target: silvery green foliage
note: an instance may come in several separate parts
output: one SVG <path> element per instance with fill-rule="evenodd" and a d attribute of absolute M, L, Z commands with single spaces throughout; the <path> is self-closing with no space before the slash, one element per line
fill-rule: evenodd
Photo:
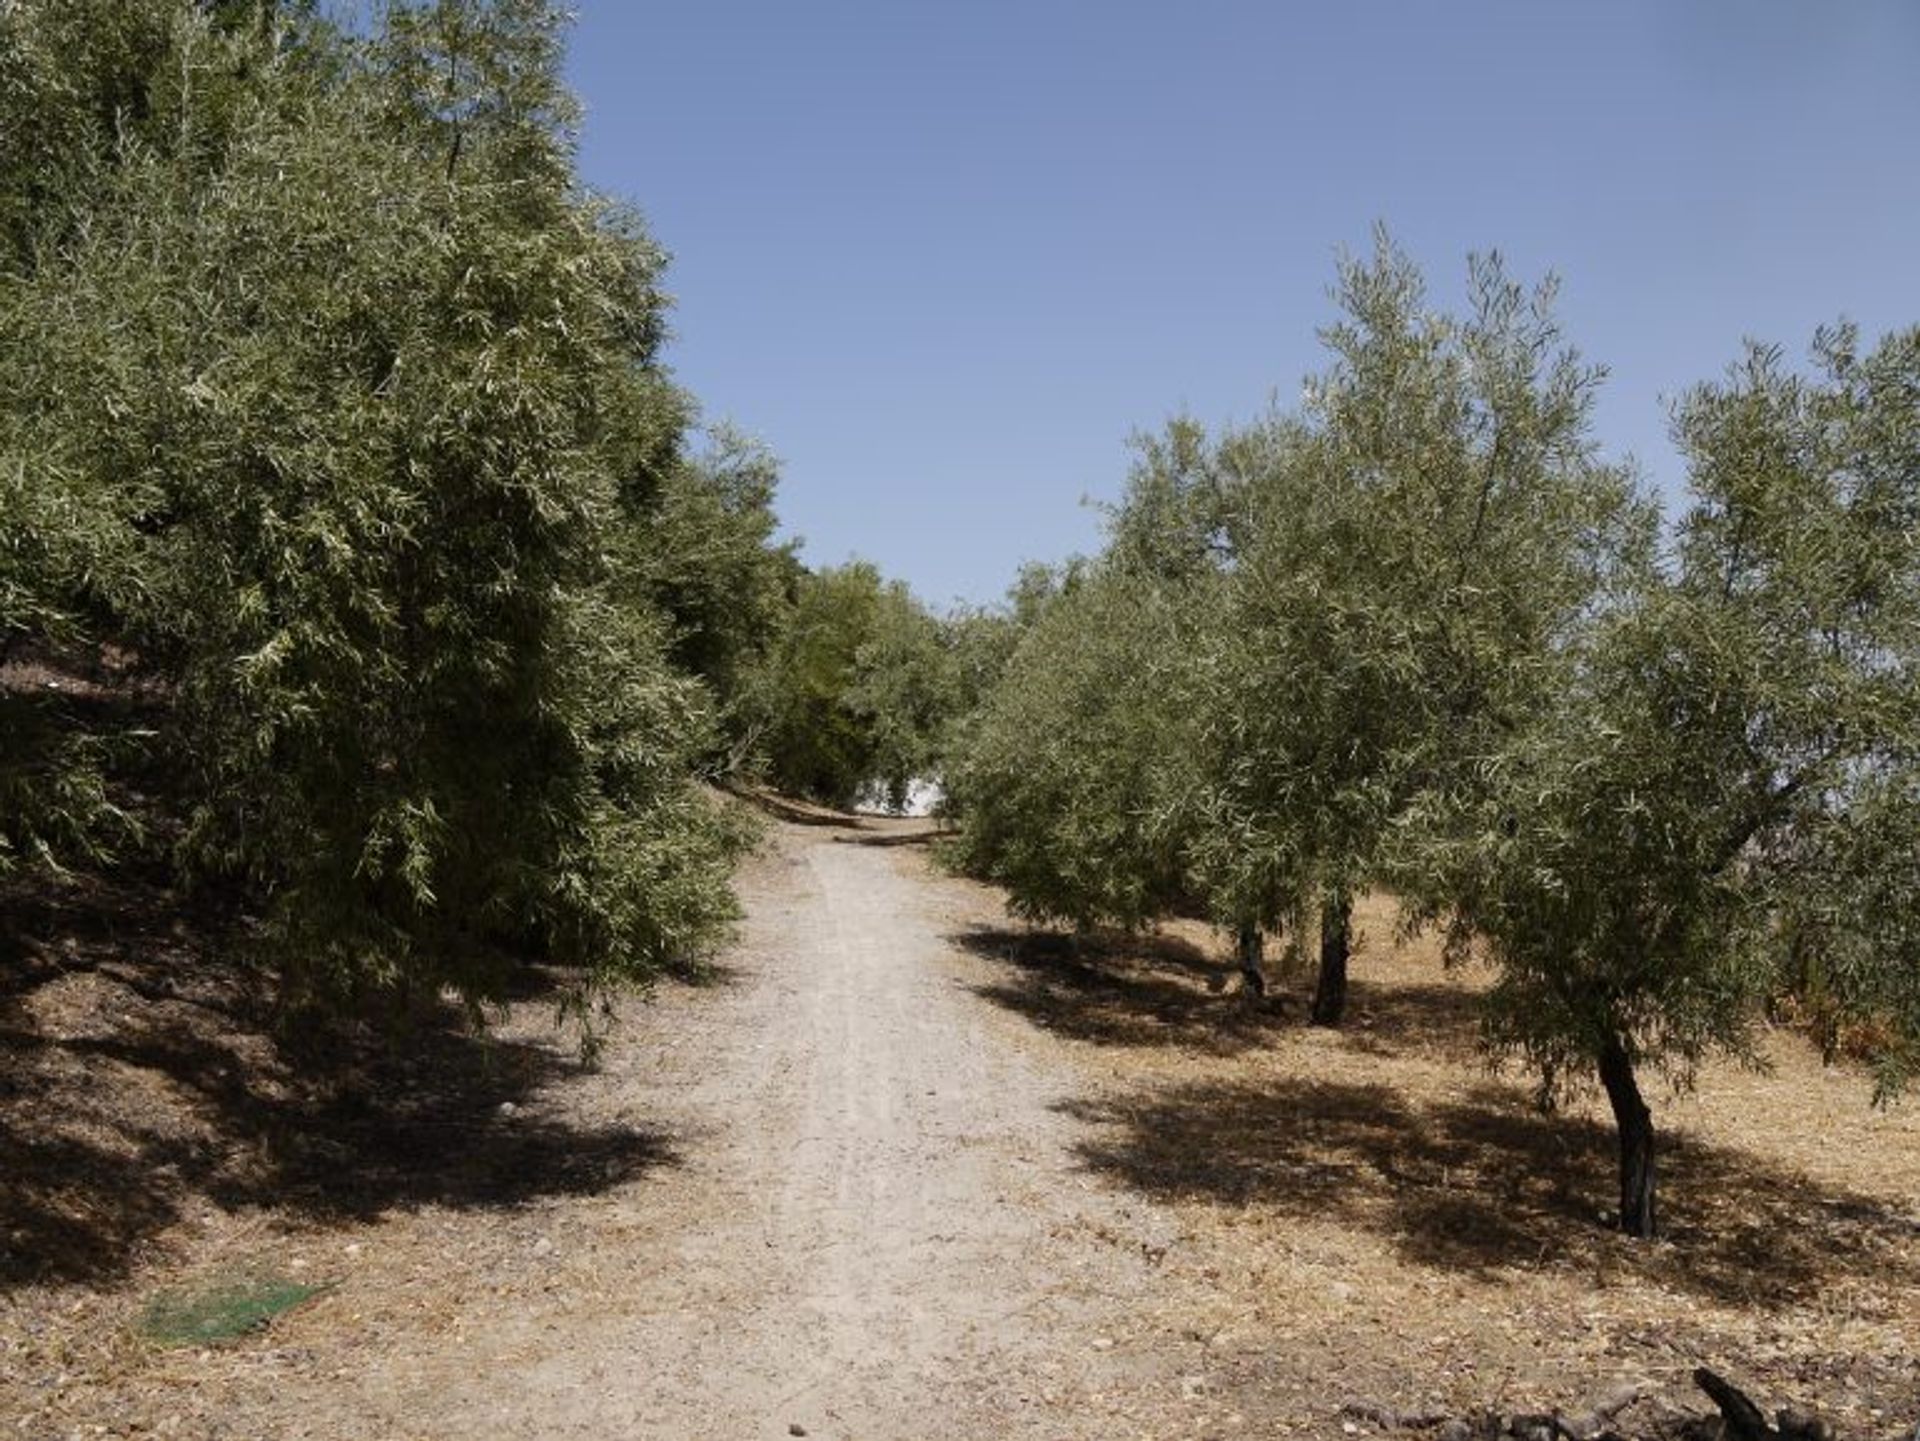
<path fill-rule="evenodd" d="M 240 89 L 224 71 L 208 87 L 192 121 L 178 75 L 160 72 L 158 57 L 182 46 L 232 56 L 232 39 L 197 15 L 164 0 L 78 0 L 72 4 L 0 6 L 0 242 L 0 548 L 0 739 L 0 874 L 24 863 L 58 868 L 64 861 L 97 860 L 137 837 L 140 829 L 112 797 L 109 770 L 143 750 L 142 718 L 79 696 L 68 669 L 47 663 L 49 654 L 85 646 L 99 619 L 140 605 L 147 583 L 137 522 L 151 498 L 135 483 L 97 484 L 83 473 L 102 453 L 99 435 L 114 417 L 73 405 L 83 380 L 64 371 L 81 317 L 55 275 L 136 158 L 167 144 L 188 165 L 206 163 L 200 137 L 218 135 L 230 120 Z"/>
<path fill-rule="evenodd" d="M 1469 312 L 1461 318 L 1430 311 L 1418 272 L 1383 239 L 1371 260 L 1344 263 L 1336 293 L 1344 313 L 1324 334 L 1333 364 L 1309 384 L 1306 412 L 1251 428 L 1221 445 L 1221 466 L 1236 476 L 1239 541 L 1212 660 L 1210 817 L 1203 864 L 1215 887 L 1262 913 L 1317 888 L 1339 894 L 1394 878 L 1415 881 L 1425 840 L 1473 793 L 1482 768 L 1518 726 L 1551 701 L 1554 661 L 1645 543 L 1649 518 L 1626 473 L 1597 459 L 1589 414 L 1600 375 L 1565 346 L 1551 317 L 1552 283 L 1530 291 L 1507 279 L 1496 257 L 1472 262 Z"/>
<path fill-rule="evenodd" d="M 602 976 L 629 975 L 708 942 L 730 914 L 724 829 L 690 785 L 690 765 L 712 745 L 708 693 L 666 658 L 673 636 L 637 572 L 648 518 L 629 481 L 636 465 L 670 465 L 687 407 L 654 359 L 663 334 L 662 255 L 630 214 L 580 193 L 574 179 L 557 10 L 532 0 L 452 0 L 387 6 L 365 33 L 337 30 L 296 7 L 141 2 L 142 39 L 124 46 L 118 6 L 24 3 L 7 11 L 6 84 L 38 84 L 56 104 L 38 145 L 61 158 L 57 204 L 9 179 L 16 242 L 0 285 L 0 502 L 24 517 L 0 578 L 8 635 L 130 654 L 168 697 L 163 743 L 185 825 L 175 853 L 191 872 L 240 878 L 264 900 L 291 1002 L 393 988 L 495 995 L 527 942 Z M 122 68 L 99 82 L 96 51 Z"/>
<path fill-rule="evenodd" d="M 1383 237 L 1372 259 L 1343 265 L 1337 292 L 1344 316 L 1325 333 L 1333 365 L 1310 384 L 1308 407 L 1210 437 L 1188 419 L 1140 442 L 1141 457 L 1087 593 L 1046 613 L 971 730 L 952 804 L 964 827 L 958 854 L 971 868 L 1012 885 L 1017 903 L 1043 915 L 1138 921 L 1175 900 L 1201 900 L 1222 926 L 1296 927 L 1315 893 L 1339 896 L 1390 877 L 1417 884 L 1428 839 L 1454 825 L 1507 736 L 1550 697 L 1556 656 L 1645 554 L 1652 518 L 1625 471 L 1597 459 L 1589 429 L 1597 375 L 1561 343 L 1551 316 L 1552 285 L 1529 292 L 1507 279 L 1495 258 L 1473 263 L 1470 314 L 1458 319 L 1428 310 L 1419 274 Z"/>
<path fill-rule="evenodd" d="M 1749 1057 L 1760 1003 L 1789 990 L 1892 1028 L 1882 1081 L 1893 1087 L 1912 1069 L 1920 907 L 1914 801 L 1920 781 L 1920 330 L 1894 335 L 1863 357 L 1849 328 L 1818 337 L 1815 375 L 1792 372 L 1776 351 L 1754 346 L 1723 381 L 1692 390 L 1677 408 L 1675 432 L 1690 461 L 1691 498 L 1669 566 L 1592 623 L 1563 658 L 1563 700 L 1493 759 L 1478 832 L 1462 835 L 1444 870 L 1461 947 L 1480 940 L 1499 970 L 1489 1023 L 1494 1042 L 1524 1052 L 1550 1079 L 1579 1080 L 1609 1038 L 1682 1082 L 1714 1050 Z"/>
<path fill-rule="evenodd" d="M 1006 887 L 1015 911 L 1034 919 L 1067 921 L 1080 926 L 1145 924 L 1187 898 L 1186 846 L 1196 779 L 1185 767 L 1195 757 L 1196 700 L 1189 661 L 1196 613 L 1183 586 L 1160 584 L 1111 557 L 1076 574 L 1027 627 L 997 683 L 959 736 L 944 774 L 948 809 L 960 825 L 949 855 L 963 870 Z"/>

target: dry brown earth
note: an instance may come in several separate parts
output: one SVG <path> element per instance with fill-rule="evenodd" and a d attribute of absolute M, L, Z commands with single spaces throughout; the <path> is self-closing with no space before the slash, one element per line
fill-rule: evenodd
<path fill-rule="evenodd" d="M 1285 1004 L 1254 1012 L 1234 996 L 1204 935 L 1081 949 L 1008 923 L 991 892 L 932 873 L 912 826 L 778 826 L 745 873 L 746 932 L 713 985 L 671 985 L 627 1014 L 597 1070 L 574 1067 L 541 999 L 518 1007 L 494 1046 L 434 1051 L 442 1095 L 411 1089 L 402 1115 L 286 1110 L 271 1059 L 193 996 L 127 992 L 124 967 L 75 964 L 5 997 L 8 1074 L 0 1080 L 9 1251 L 0 1267 L 0 1436 L 527 1437 L 1115 1438 L 1361 1435 L 1380 1428 L 1348 1403 L 1407 1413 L 1579 1409 L 1625 1383 L 1645 1392 L 1619 1424 L 1650 1428 L 1701 1405 L 1686 1375 L 1713 1363 L 1765 1399 L 1822 1406 L 1848 1436 L 1906 1439 L 1920 1420 L 1920 1113 L 1870 1111 L 1858 1077 L 1822 1069 L 1782 1037 L 1774 1075 L 1710 1071 L 1696 1097 L 1666 1105 L 1669 1241 L 1642 1247 L 1604 1231 L 1608 1139 L 1590 1116 L 1538 1117 L 1520 1085 L 1489 1078 L 1473 1047 L 1470 980 L 1443 975 L 1427 950 L 1393 947 L 1384 909 L 1368 913 L 1349 1032 L 1311 1032 Z M 246 1341 L 203 1351 L 160 1350 L 134 1338 L 139 1305 L 158 1288 L 251 1265 L 334 1284 Z M 58 1134 L 23 1133 L 58 1095 Z"/>

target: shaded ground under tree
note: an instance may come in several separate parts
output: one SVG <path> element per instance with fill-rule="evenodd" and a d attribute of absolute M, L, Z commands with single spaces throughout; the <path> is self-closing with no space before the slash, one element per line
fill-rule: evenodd
<path fill-rule="evenodd" d="M 1156 1200 L 1195 1200 L 1301 1219 L 1332 1217 L 1387 1239 L 1400 1257 L 1428 1268 L 1485 1278 L 1506 1270 L 1645 1275 L 1713 1303 L 1758 1309 L 1817 1302 L 1825 1292 L 1869 1278 L 1881 1293 L 1920 1293 L 1920 1216 L 1884 1198 L 1812 1180 L 1787 1163 L 1679 1131 L 1669 1139 L 1665 1163 L 1670 1233 L 1657 1249 L 1625 1243 L 1607 1229 L 1616 1142 L 1610 1127 L 1585 1115 L 1540 1113 L 1523 1089 L 1490 1076 L 1478 1039 L 1476 993 L 1453 978 L 1402 964 L 1363 966 L 1352 982 L 1350 1030 L 1326 1042 L 1363 1064 L 1336 1076 L 1234 1071 L 1307 1031 L 1302 1007 L 1283 994 L 1255 1006 L 1229 986 L 1231 959 L 1169 934 L 1087 937 L 1005 928 L 972 930 L 954 939 L 978 956 L 1001 963 L 1002 975 L 974 992 L 1053 1034 L 1107 1049 L 1186 1053 L 1203 1069 L 1174 1080 L 1164 1074 L 1064 1108 L 1098 1129 L 1080 1152 L 1086 1166 Z M 1355 1081 L 1354 1071 L 1400 1058 L 1443 1068 L 1454 1080 L 1415 1094 L 1393 1073 Z"/>
<path fill-rule="evenodd" d="M 641 1127 L 579 1125 L 541 1113 L 541 1092 L 578 1072 L 581 1063 L 558 1035 L 543 1043 L 476 1034 L 458 1009 L 437 1002 L 421 1008 L 399 1040 L 341 1031 L 323 1062 L 289 1055 L 273 1042 L 260 977 L 229 958 L 240 923 L 209 909 L 188 910 L 165 888 L 74 878 L 62 884 L 13 885 L 0 903 L 0 1175 L 0 1288 L 49 1281 L 113 1281 L 141 1264 L 144 1246 L 198 1205 L 278 1210 L 294 1220 L 368 1219 L 390 1210 L 423 1207 L 505 1208 L 540 1197 L 592 1193 L 677 1159 L 667 1141 Z M 529 971 L 525 991 L 547 983 Z"/>
<path fill-rule="evenodd" d="M 1762 1308 L 1811 1302 L 1841 1281 L 1865 1275 L 1900 1290 L 1920 1287 L 1920 1268 L 1911 1252 L 1920 1222 L 1880 1199 L 1815 1183 L 1750 1154 L 1683 1136 L 1673 1140 L 1668 1174 L 1676 1223 L 1657 1251 L 1622 1243 L 1598 1224 L 1610 1181 L 1611 1132 L 1591 1119 L 1534 1115 L 1518 1108 L 1512 1088 L 1484 1084 L 1453 1103 L 1413 1103 L 1390 1087 L 1303 1079 L 1189 1084 L 1122 1099 L 1069 1103 L 1068 1112 L 1102 1129 L 1080 1152 L 1088 1167 L 1155 1198 L 1207 1200 L 1301 1217 L 1332 1215 L 1389 1238 L 1400 1255 L 1425 1266 L 1485 1275 L 1505 1269 L 1639 1270 L 1721 1304 Z"/>
<path fill-rule="evenodd" d="M 1178 935 L 1105 933 L 1079 937 L 1055 931 L 1009 927 L 972 929 L 951 938 L 976 955 L 1007 964 L 1006 978 L 979 988 L 980 995 L 1062 1035 L 1104 1045 L 1188 1048 L 1223 1055 L 1237 1054 L 1293 1029 L 1303 1017 L 1313 977 L 1303 969 L 1288 975 L 1278 957 L 1268 957 L 1269 992 L 1260 998 L 1246 995 L 1232 961 Z M 1385 1054 L 1425 1049 L 1464 1058 L 1477 1055 L 1475 996 L 1460 986 L 1443 982 L 1385 987 L 1357 977 L 1349 982 L 1350 1044 Z"/>

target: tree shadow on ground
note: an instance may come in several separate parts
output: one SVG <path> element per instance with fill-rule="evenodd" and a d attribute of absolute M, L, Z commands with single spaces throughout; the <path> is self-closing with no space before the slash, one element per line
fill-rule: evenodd
<path fill-rule="evenodd" d="M 1227 1056 L 1258 1046 L 1286 1027 L 1284 995 L 1276 992 L 1257 1002 L 1242 993 L 1236 971 L 1189 942 L 1170 936 L 1099 933 L 1087 936 L 1006 928 L 978 928 L 947 937 L 950 944 L 1007 967 L 1007 978 L 973 987 L 975 993 L 1059 1035 L 1103 1045 L 1184 1049 Z"/>
<path fill-rule="evenodd" d="M 676 958 L 668 961 L 663 968 L 662 975 L 664 979 L 687 989 L 704 991 L 729 989 L 742 983 L 747 974 L 740 966 L 710 957 L 700 957 L 692 959 Z M 650 988 L 640 994 L 649 999 L 656 993 Z"/>
<path fill-rule="evenodd" d="M 1401 981 L 1385 985 L 1357 977 L 1350 981 L 1347 1020 L 1340 1033 L 1346 1045 L 1370 1054 L 1394 1056 L 1425 1052 L 1470 1062 L 1482 1056 L 1480 996 L 1472 990 L 1443 979 L 1412 983 Z"/>
<path fill-rule="evenodd" d="M 1004 927 L 975 929 L 946 938 L 954 945 L 1007 967 L 1008 979 L 974 988 L 979 995 L 1024 1016 L 1044 1029 L 1097 1044 L 1180 1049 L 1215 1055 L 1233 1055 L 1289 1029 L 1294 1017 L 1304 1020 L 1305 1004 L 1288 991 L 1289 981 L 1304 980 L 1302 964 L 1272 957 L 1265 966 L 1270 992 L 1258 1002 L 1243 993 L 1236 968 L 1221 956 L 1173 935 L 1100 932 L 1088 935 Z M 1471 988 L 1438 976 L 1430 982 L 1381 984 L 1358 976 L 1350 982 L 1347 1024 L 1338 1032 L 1343 1045 L 1382 1056 L 1428 1053 L 1475 1063 L 1481 1055 L 1479 997 Z"/>
<path fill-rule="evenodd" d="M 1507 1088 L 1485 1084 L 1463 1098 L 1419 1106 L 1388 1086 L 1276 1078 L 1250 1082 L 1192 1082 L 1129 1099 L 1070 1102 L 1061 1109 L 1098 1129 L 1077 1148 L 1086 1166 L 1150 1197 L 1265 1208 L 1301 1220 L 1331 1220 L 1388 1237 L 1404 1259 L 1439 1270 L 1487 1276 L 1503 1270 L 1568 1271 L 1583 1278 L 1628 1271 L 1724 1304 L 1757 1308 L 1804 1302 L 1840 1282 L 1865 1283 L 1898 1295 L 1920 1286 L 1920 1223 L 1879 1199 L 1816 1184 L 1747 1153 L 1680 1136 L 1664 1140 L 1662 1196 L 1668 1239 L 1654 1244 L 1633 1242 L 1602 1227 L 1616 1156 L 1611 1130 L 1593 1122 L 1529 1112 Z"/>
<path fill-rule="evenodd" d="M 182 923 L 160 895 L 127 894 L 105 923 L 95 897 L 85 897 L 84 922 L 44 929 L 65 914 L 61 905 L 0 905 L 0 917 L 15 923 L 0 950 L 0 1293 L 29 1282 L 112 1281 L 132 1272 L 146 1244 L 201 1206 L 268 1208 L 313 1221 L 361 1219 L 418 1207 L 509 1208 L 541 1197 L 596 1193 L 678 1159 L 665 1137 L 640 1127 L 574 1124 L 551 1113 L 545 1096 L 586 1069 L 557 1036 L 544 1042 L 475 1034 L 454 1006 L 431 1006 L 399 1038 L 353 1031 L 338 1037 L 324 1067 L 315 1069 L 272 1043 L 260 990 L 248 969 L 221 960 L 221 937 Z M 536 998 L 551 990 L 553 978 L 533 976 L 526 987 Z"/>

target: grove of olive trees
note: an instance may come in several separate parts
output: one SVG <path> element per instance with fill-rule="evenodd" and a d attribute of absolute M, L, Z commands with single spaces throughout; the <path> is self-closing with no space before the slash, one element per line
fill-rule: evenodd
<path fill-rule="evenodd" d="M 1651 1067 L 1684 1085 L 1708 1053 L 1751 1059 L 1754 1021 L 1786 998 L 1877 1027 L 1883 1096 L 1916 1061 L 1916 857 L 1912 801 L 1920 776 L 1920 331 L 1890 337 L 1870 352 L 1845 328 L 1818 337 L 1814 378 L 1765 349 L 1681 400 L 1673 424 L 1690 466 L 1686 505 L 1670 525 L 1630 471 L 1598 454 L 1590 408 L 1602 375 L 1564 344 L 1551 314 L 1552 288 L 1516 286 L 1493 258 L 1473 261 L 1465 316 L 1433 312 L 1415 268 L 1382 236 L 1372 257 L 1341 266 L 1327 371 L 1309 382 L 1304 408 L 1210 438 L 1187 420 L 1147 442 L 1105 552 L 1031 625 L 950 762 L 956 863 L 1009 888 L 1020 911 L 1084 925 L 1138 926 L 1184 905 L 1229 931 L 1252 978 L 1264 931 L 1318 943 L 1314 1022 L 1341 1022 L 1356 893 L 1380 887 L 1399 895 L 1408 924 L 1443 926 L 1452 957 L 1493 967 L 1483 1032 L 1491 1053 L 1517 1052 L 1540 1072 L 1543 1100 L 1598 1081 L 1619 1127 L 1622 1229 L 1655 1231 L 1655 1132 L 1639 1079 Z"/>
<path fill-rule="evenodd" d="M 142 874 L 232 899 L 276 981 L 282 1025 L 449 992 L 474 1006 L 501 997 L 531 958 L 571 965 L 592 989 L 712 948 L 735 915 L 728 872 L 747 832 L 701 783 L 746 774 L 839 806 L 937 775 L 954 825 L 948 853 L 1034 920 L 1138 928 L 1172 912 L 1204 916 L 1230 936 L 1251 993 L 1269 940 L 1318 959 L 1311 1020 L 1343 1022 L 1356 897 L 1381 889 L 1490 973 L 1484 1040 L 1538 1069 L 1545 1099 L 1597 1082 L 1618 1123 L 1622 1228 L 1654 1232 L 1656 1149 L 1646 1075 L 1686 1082 L 1711 1054 L 1753 1059 L 1756 1018 L 1788 1001 L 1830 1042 L 1845 1023 L 1871 1026 L 1883 1097 L 1920 1061 L 1920 329 L 1868 344 L 1846 326 L 1818 335 L 1808 370 L 1760 347 L 1674 407 L 1688 487 L 1673 516 L 1596 442 L 1592 406 L 1603 377 L 1559 333 L 1551 283 L 1528 288 L 1476 258 L 1460 315 L 1434 309 L 1416 267 L 1386 239 L 1339 269 L 1325 364 L 1299 409 L 1214 433 L 1185 418 L 1146 438 L 1102 555 L 1023 574 L 1006 609 L 937 616 L 867 562 L 811 571 L 776 533 L 772 455 L 723 425 L 696 448 L 697 406 L 665 369 L 664 255 L 635 213 L 588 190 L 577 173 L 560 8 L 546 0 L 396 0 L 352 21 L 296 0 L 17 0 L 0 8 L 0 878 Z"/>

